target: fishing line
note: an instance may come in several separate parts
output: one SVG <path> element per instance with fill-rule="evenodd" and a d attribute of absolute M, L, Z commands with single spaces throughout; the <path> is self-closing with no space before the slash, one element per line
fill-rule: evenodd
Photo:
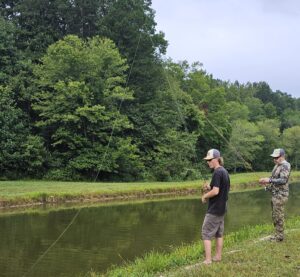
<path fill-rule="evenodd" d="M 246 161 L 240 153 L 232 143 L 227 139 L 224 136 L 217 126 L 216 126 L 209 120 L 207 115 L 203 117 L 206 119 L 206 120 L 220 136 L 220 137 L 224 139 L 224 140 L 234 151 L 238 157 L 243 163 L 246 169 L 250 169 L 259 179 L 261 177 L 257 175 L 253 169 L 250 163 Z M 187 132 L 187 126 L 186 121 L 184 118 L 179 105 L 178 102 L 176 95 L 174 93 L 174 101 L 176 105 L 176 107 L 179 113 L 181 119 L 185 127 L 185 131 Z M 168 75 L 164 66 L 163 65 L 163 70 L 168 84 L 171 91 L 174 91 L 174 89 L 172 89 L 171 83 Z M 153 47 L 155 47 L 151 36 L 150 35 L 150 39 Z M 199 162 L 197 155 L 196 154 L 196 158 Z"/>
<path fill-rule="evenodd" d="M 188 132 L 188 130 L 185 118 L 184 118 L 180 107 L 178 103 L 178 99 L 176 95 L 176 94 L 173 93 L 172 96 L 173 96 L 175 100 L 174 101 L 179 115 L 184 126 L 186 132 Z M 175 91 L 175 89 L 171 87 L 171 83 L 168 75 L 164 66 L 163 67 L 163 71 L 168 84 L 171 91 Z M 154 47 L 153 41 L 150 35 L 150 39 L 152 43 L 153 47 Z"/>
<path fill-rule="evenodd" d="M 35 267 L 44 257 L 55 245 L 62 237 L 73 223 L 78 216 L 81 210 L 81 207 L 76 213 L 70 222 L 59 236 L 46 250 L 36 261 L 31 267 L 28 272 L 23 275 L 23 277 L 24 277 L 32 271 Z"/>
<path fill-rule="evenodd" d="M 46 250 L 36 261 L 31 267 L 28 272 L 23 275 L 24 277 L 34 269 L 41 261 L 47 254 L 58 242 L 64 235 L 71 226 L 75 221 L 79 214 L 82 208 L 79 208 L 75 215 L 73 217 L 70 222 L 58 237 Z M 109 140 L 99 168 L 95 177 L 94 182 L 96 182 L 101 170 L 107 155 L 115 128 L 116 124 L 115 120 L 110 135 Z M 236 152 L 245 164 L 249 169 L 249 163 L 245 161 L 245 160 L 236 148 L 231 145 L 231 144 L 223 135 L 216 126 L 214 126 L 206 116 L 207 121 L 217 132 Z M 184 126 L 186 133 L 188 130 L 186 121 L 183 115 L 180 107 L 178 103 L 178 100 L 175 94 L 173 94 L 175 104 L 179 115 Z M 132 62 L 125 86 L 127 87 L 129 82 L 133 67 L 136 57 L 138 48 L 139 48 L 141 37 L 141 31 L 139 37 Z M 171 91 L 175 91 L 171 84 L 169 77 L 164 66 L 163 65 L 163 70 L 168 84 Z M 120 112 L 124 99 L 123 97 L 120 102 L 118 109 L 118 112 Z M 149 36 L 152 44 L 153 48 L 155 48 L 155 46 L 151 36 Z M 198 159 L 197 154 L 195 159 Z"/>
<path fill-rule="evenodd" d="M 74 222 L 78 216 L 82 208 L 81 206 L 71 220 L 70 222 L 58 237 L 46 250 L 36 261 L 30 268 L 28 272 L 23 275 L 23 277 L 24 277 L 32 271 L 36 266 L 57 243 L 63 236 Z M 94 181 L 95 183 L 97 179 L 100 172 L 109 148 L 114 131 L 116 124 L 116 119 L 115 121 L 112 128 L 112 129 L 108 143 L 106 146 L 106 150 L 103 156 L 102 160 L 101 165 L 98 171 L 95 179 Z M 137 45 L 135 51 L 133 59 L 127 79 L 125 86 L 126 87 L 127 87 L 129 82 L 132 71 L 133 66 L 136 58 L 137 51 L 139 47 L 141 38 L 141 33 L 140 33 Z M 118 112 L 120 112 L 121 107 L 124 100 L 124 97 L 120 102 L 118 109 Z"/>
<path fill-rule="evenodd" d="M 103 156 L 102 161 L 99 168 L 95 178 L 94 181 L 95 183 L 97 179 L 101 170 L 107 154 L 112 138 L 116 124 L 116 120 L 117 121 L 116 119 L 113 125 L 111 133 L 109 139 L 106 149 L 106 150 Z M 136 57 L 137 51 L 138 50 L 141 38 L 141 33 L 140 31 L 138 42 L 135 51 L 133 59 L 129 73 L 127 79 L 125 87 L 129 86 L 128 85 L 134 63 Z M 121 99 L 118 109 L 118 113 L 120 113 L 121 107 L 123 103 L 124 99 L 125 98 Z"/>
<path fill-rule="evenodd" d="M 229 146 L 234 150 L 237 155 L 242 161 L 243 162 L 246 169 L 248 168 L 249 169 L 255 173 L 255 172 L 252 167 L 250 163 L 246 161 L 240 153 L 232 143 L 230 143 L 230 141 L 224 137 L 221 131 L 206 117 L 207 122 L 214 128 L 217 132 L 225 141 L 228 145 Z M 261 177 L 257 175 L 256 175 L 259 179 Z"/>

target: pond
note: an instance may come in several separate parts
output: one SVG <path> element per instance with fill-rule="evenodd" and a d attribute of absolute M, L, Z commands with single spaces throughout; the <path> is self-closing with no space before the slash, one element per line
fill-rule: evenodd
<path fill-rule="evenodd" d="M 80 214 L 64 235 L 36 265 L 32 267 L 64 230 L 77 212 L 79 208 L 72 208 L 55 211 L 42 210 L 37 212 L 13 214 L 0 213 L 0 276 L 74 276 L 83 275 L 91 269 L 102 273 L 113 264 L 121 264 L 152 250 L 167 251 L 172 247 L 200 240 L 200 230 L 207 205 L 201 204 L 199 197 L 171 199 L 156 201 L 146 201 L 142 203 L 123 203 L 80 208 Z M 226 232 L 232 232 L 246 225 L 253 225 L 271 222 L 270 194 L 262 190 L 230 194 L 228 213 L 226 217 Z M 286 210 L 287 217 L 300 214 L 300 184 L 293 184 L 291 188 L 290 198 Z"/>

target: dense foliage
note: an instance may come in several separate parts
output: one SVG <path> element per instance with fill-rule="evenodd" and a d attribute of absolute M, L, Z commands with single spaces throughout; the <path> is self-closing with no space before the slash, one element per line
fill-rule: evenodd
<path fill-rule="evenodd" d="M 193 179 L 206 176 L 207 168 L 201 159 L 209 148 L 220 148 L 225 158 L 226 166 L 231 171 L 271 170 L 272 162 L 268 156 L 274 147 L 284 147 L 294 168 L 299 167 L 300 153 L 300 101 L 281 91 L 273 91 L 266 82 L 241 84 L 237 82 L 231 83 L 215 79 L 205 71 L 200 63 L 175 62 L 162 59 L 168 45 L 163 33 L 156 31 L 155 14 L 151 7 L 151 0 L 105 0 L 101 1 L 35 0 L 2 0 L 0 7 L 0 178 L 39 178 L 69 180 L 157 180 L 161 181 Z"/>

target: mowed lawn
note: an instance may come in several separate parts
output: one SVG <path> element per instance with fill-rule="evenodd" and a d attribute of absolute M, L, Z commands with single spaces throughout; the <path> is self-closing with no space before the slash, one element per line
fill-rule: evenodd
<path fill-rule="evenodd" d="M 69 199 L 73 197 L 96 196 L 115 196 L 130 195 L 130 194 L 142 196 L 146 194 L 169 193 L 179 191 L 193 192 L 200 191 L 204 181 L 200 180 L 179 182 L 135 182 L 127 183 L 89 182 L 64 182 L 54 181 L 32 180 L 19 180 L 15 181 L 0 181 L 0 201 L 7 201 L 24 199 L 28 200 L 32 199 L 54 197 L 63 197 Z M 270 172 L 255 172 L 251 173 L 231 174 L 232 191 L 247 188 L 258 188 L 258 180 L 260 177 L 269 176 Z M 292 178 L 295 180 L 300 178 L 300 172 L 293 172 Z"/>

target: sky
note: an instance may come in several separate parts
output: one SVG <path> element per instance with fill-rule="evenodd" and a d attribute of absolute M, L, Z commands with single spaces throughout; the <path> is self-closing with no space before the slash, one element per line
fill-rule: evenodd
<path fill-rule="evenodd" d="M 186 60 L 191 63 L 198 61 L 202 63 L 205 70 L 215 78 L 233 82 L 237 79 L 240 83 L 266 81 L 273 91 L 279 90 L 287 93 L 296 98 L 300 98 L 300 0 L 152 0 L 152 8 L 156 11 L 155 20 L 157 24 L 157 31 L 163 31 L 169 44 L 166 56 L 176 61 Z"/>

